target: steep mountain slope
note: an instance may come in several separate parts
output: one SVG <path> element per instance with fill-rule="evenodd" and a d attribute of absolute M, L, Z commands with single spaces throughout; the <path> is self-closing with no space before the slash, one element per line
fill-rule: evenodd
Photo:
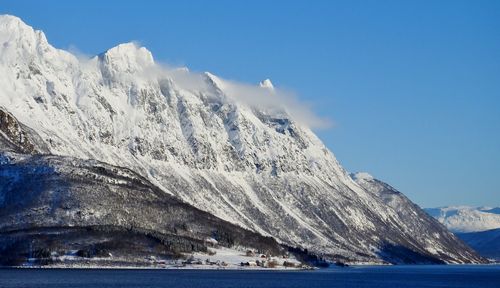
<path fill-rule="evenodd" d="M 440 242 L 447 243 L 455 248 L 461 247 L 463 249 L 469 249 L 466 245 L 457 240 L 456 236 L 449 232 L 435 219 L 430 216 L 423 210 L 415 204 L 411 202 L 408 198 L 391 186 L 375 178 L 367 173 L 362 172 L 360 173 L 352 174 L 352 178 L 362 187 L 374 195 L 396 211 L 401 219 L 408 225 L 406 229 L 403 233 L 408 233 L 407 239 L 413 239 L 412 235 L 418 234 L 422 238 L 421 241 L 428 241 L 428 246 L 424 248 L 428 251 L 433 249 L 441 249 L 431 241 L 429 235 L 434 235 L 434 237 L 440 239 Z M 435 253 L 439 253 L 448 254 L 447 250 L 442 251 L 435 250 Z M 421 249 L 417 243 L 415 250 Z M 421 252 L 426 253 L 425 250 Z"/>
<path fill-rule="evenodd" d="M 425 209 L 425 211 L 435 218 L 453 232 L 462 233 L 483 231 L 487 230 L 500 228 L 500 208 L 481 207 L 457 206 L 448 206 L 450 207 L 430 208 Z"/>
<path fill-rule="evenodd" d="M 240 85 L 219 78 L 209 73 L 198 74 L 182 69 L 164 69 L 155 63 L 149 51 L 132 43 L 119 45 L 93 58 L 83 60 L 49 45 L 43 33 L 34 30 L 14 16 L 0 16 L 0 105 L 20 121 L 41 135 L 36 145 L 47 148 L 53 154 L 96 160 L 131 169 L 149 180 L 164 192 L 223 219 L 293 246 L 301 246 L 341 261 L 437 262 L 441 261 L 461 263 L 483 261 L 474 252 L 453 237 L 442 227 L 428 221 L 410 201 L 406 202 L 408 212 L 417 215 L 411 220 L 422 224 L 409 223 L 400 208 L 390 206 L 378 195 L 367 191 L 354 182 L 339 164 L 333 155 L 305 124 L 294 120 L 299 118 L 290 107 L 276 107 L 283 95 L 266 80 L 259 86 Z M 422 234 L 423 230 L 434 233 Z"/>
<path fill-rule="evenodd" d="M 239 246 L 252 248 L 275 255 L 284 253 L 284 249 L 271 237 L 264 237 L 229 223 L 180 201 L 155 187 L 144 178 L 127 169 L 113 166 L 93 160 L 82 160 L 69 157 L 55 156 L 43 156 L 9 153 L 1 154 L 0 176 L 0 264 L 19 264 L 27 261 L 29 253 L 43 252 L 48 254 L 56 252 L 62 255 L 79 250 L 88 253 L 97 253 L 95 247 L 101 247 L 99 253 L 103 254 L 105 250 L 109 262 L 116 260 L 118 255 L 137 261 L 151 255 L 172 256 L 176 253 L 185 252 L 207 251 L 206 239 L 216 239 L 220 245 L 228 247 Z"/>

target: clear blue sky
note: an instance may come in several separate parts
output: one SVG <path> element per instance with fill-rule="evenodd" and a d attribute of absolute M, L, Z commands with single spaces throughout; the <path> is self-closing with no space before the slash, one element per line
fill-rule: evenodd
<path fill-rule="evenodd" d="M 398 1 L 121 1 L 36 1 L 4 0 L 0 2 L 0 12 L 16 15 L 35 28 L 44 30 L 50 42 L 58 48 L 74 47 L 86 54 L 97 54 L 119 43 L 137 40 L 153 52 L 155 59 L 175 65 L 187 65 L 191 70 L 212 72 L 225 78 L 254 83 L 268 77 L 278 86 L 294 90 L 302 100 L 312 103 L 317 114 L 331 119 L 336 126 L 317 133 L 349 171 L 366 171 L 398 188 L 423 207 L 457 204 L 478 205 L 500 205 L 500 1 Z"/>

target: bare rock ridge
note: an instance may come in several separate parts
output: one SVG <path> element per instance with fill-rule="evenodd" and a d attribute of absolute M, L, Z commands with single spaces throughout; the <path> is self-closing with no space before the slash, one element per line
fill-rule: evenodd
<path fill-rule="evenodd" d="M 0 151 L 8 151 L 29 154 L 49 153 L 49 150 L 37 134 L 28 127 L 18 122 L 16 118 L 0 106 Z"/>
<path fill-rule="evenodd" d="M 90 59 L 83 60 L 49 45 L 42 32 L 34 30 L 16 17 L 0 15 L 0 106 L 20 124 L 40 136 L 28 138 L 33 147 L 47 147 L 41 153 L 53 155 L 38 160 L 66 157 L 73 159 L 94 159 L 87 163 L 105 163 L 114 167 L 124 167 L 140 175 L 159 190 L 151 202 L 177 199 L 239 227 L 276 239 L 279 243 L 304 248 L 334 260 L 345 262 L 406 263 L 468 263 L 485 261 L 422 211 L 404 196 L 398 197 L 400 205 L 392 205 L 387 195 L 373 192 L 358 181 L 354 181 L 307 125 L 296 119 L 287 107 L 278 107 L 267 100 L 280 97 L 280 91 L 267 80 L 259 86 L 243 85 L 222 79 L 209 73 L 195 73 L 185 69 L 169 69 L 156 64 L 150 52 L 134 43 L 122 44 Z M 57 218 L 49 213 L 44 221 L 58 220 L 61 225 L 69 225 L 66 218 Z M 144 218 L 144 225 L 156 231 L 155 219 Z M 127 196 L 120 202 L 124 211 L 129 211 Z M 5 150 L 24 153 L 30 150 L 13 150 L 5 145 Z M 82 202 L 95 203 L 81 195 Z M 264 99 L 251 102 L 247 99 Z M 71 183 L 73 177 L 64 179 Z M 124 213 L 114 208 L 114 213 Z"/>

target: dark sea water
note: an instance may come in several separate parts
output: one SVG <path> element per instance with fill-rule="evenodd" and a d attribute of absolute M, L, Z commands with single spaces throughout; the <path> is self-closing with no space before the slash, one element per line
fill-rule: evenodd
<path fill-rule="evenodd" d="M 79 270 L 71 269 L 0 269 L 0 287 L 69 287 L 73 288 L 88 287 L 206 287 L 212 288 L 239 287 L 257 287 L 264 288 L 271 287 L 275 288 L 280 287 L 288 288 L 301 287 L 311 288 L 328 287 L 500 287 L 500 266 L 411 266 L 371 267 L 359 267 L 339 268 L 310 271 L 228 271 L 206 270 L 108 270 L 86 269 Z"/>

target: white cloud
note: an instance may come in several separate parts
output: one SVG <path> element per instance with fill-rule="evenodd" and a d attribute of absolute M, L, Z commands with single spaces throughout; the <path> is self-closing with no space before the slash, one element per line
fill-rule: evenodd
<path fill-rule="evenodd" d="M 301 125 L 314 129 L 325 129 L 331 127 L 331 120 L 318 116 L 313 110 L 311 104 L 300 100 L 293 92 L 275 87 L 269 82 L 265 88 L 257 83 L 253 85 L 230 80 L 223 79 L 209 73 L 190 72 L 186 67 L 173 67 L 169 65 L 155 61 L 155 65 L 146 67 L 141 71 L 132 76 L 127 72 L 114 74 L 114 77 L 121 78 L 125 81 L 131 77 L 140 77 L 146 81 L 156 78 L 171 78 L 179 88 L 191 91 L 213 92 L 214 87 L 206 79 L 212 79 L 225 95 L 237 102 L 257 109 L 261 109 L 269 113 L 286 114 L 293 120 Z M 80 52 L 73 45 L 69 50 L 84 64 L 89 61 L 89 57 Z M 138 42 L 132 42 L 138 52 L 141 46 Z"/>
<path fill-rule="evenodd" d="M 220 78 L 209 73 L 204 73 L 190 72 L 186 67 L 174 68 L 164 64 L 159 66 L 168 77 L 173 79 L 176 84 L 180 87 L 187 90 L 202 91 L 209 91 L 214 88 L 207 83 L 207 77 L 215 81 L 218 87 L 229 97 L 235 101 L 242 104 L 259 109 L 263 109 L 269 112 L 273 112 L 282 114 L 284 112 L 289 115 L 293 120 L 302 125 L 315 129 L 323 129 L 330 128 L 332 124 L 330 120 L 319 116 L 312 110 L 312 105 L 303 101 L 299 100 L 295 93 L 284 89 L 263 87 L 257 84 L 253 85 Z"/>
<path fill-rule="evenodd" d="M 303 125 L 305 125 L 311 128 L 323 129 L 331 126 L 331 122 L 327 119 L 319 117 L 313 110 L 310 104 L 304 102 L 299 100 L 294 93 L 283 89 L 273 89 L 226 80 L 221 80 L 224 81 L 226 94 L 240 102 L 253 107 L 262 108 L 267 110 L 280 112 L 283 111 L 290 115 L 293 120 Z"/>

